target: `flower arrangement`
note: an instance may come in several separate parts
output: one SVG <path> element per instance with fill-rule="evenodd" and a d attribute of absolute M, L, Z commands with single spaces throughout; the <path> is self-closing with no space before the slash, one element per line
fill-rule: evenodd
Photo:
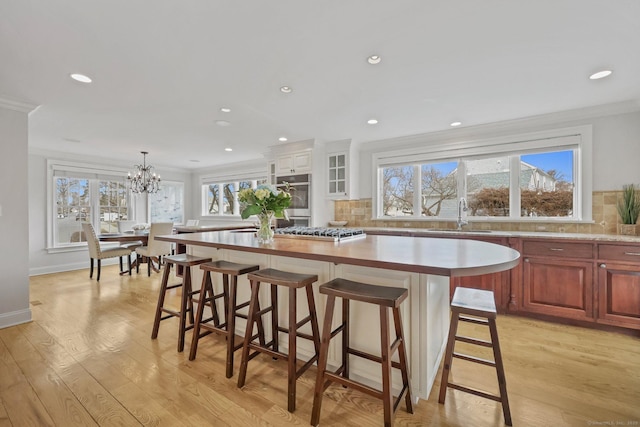
<path fill-rule="evenodd" d="M 272 212 L 276 218 L 287 218 L 286 210 L 289 206 L 291 201 L 291 196 L 289 192 L 285 190 L 279 190 L 274 186 L 261 184 L 255 189 L 244 189 L 239 192 L 238 196 L 238 200 L 242 203 L 241 208 L 241 218 L 246 219 L 252 215 L 257 215 L 262 213 L 266 214 Z"/>
<path fill-rule="evenodd" d="M 288 208 L 291 202 L 291 196 L 286 185 L 286 190 L 281 190 L 271 185 L 260 185 L 255 189 L 244 189 L 239 192 L 238 199 L 241 203 L 241 218 L 246 219 L 252 215 L 256 215 L 260 221 L 256 235 L 259 243 L 270 243 L 273 239 L 274 232 L 271 228 L 271 222 L 274 216 L 278 218 L 287 218 L 286 208 Z"/>

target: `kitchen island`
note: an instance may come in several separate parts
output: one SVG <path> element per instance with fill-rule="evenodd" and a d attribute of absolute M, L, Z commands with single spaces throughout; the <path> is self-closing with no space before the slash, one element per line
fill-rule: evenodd
<path fill-rule="evenodd" d="M 520 254 L 513 249 L 490 243 L 462 239 L 418 238 L 399 236 L 368 236 L 350 241 L 330 242 L 305 239 L 277 238 L 270 244 L 258 244 L 254 233 L 246 230 L 234 230 L 162 236 L 157 239 L 186 246 L 190 254 L 235 262 L 259 264 L 261 268 L 274 268 L 297 273 L 318 274 L 319 280 L 315 287 L 337 277 L 378 285 L 403 287 L 409 291 L 409 298 L 402 309 L 414 396 L 426 399 L 433 384 L 446 342 L 449 320 L 449 278 L 487 274 L 511 269 L 518 264 Z M 371 352 L 379 352 L 378 311 L 372 307 L 353 304 L 351 312 L 352 331 L 351 336 L 353 346 Z M 379 367 L 353 357 L 350 369 L 353 378 L 377 387 L 380 376 Z M 248 299 L 249 287 L 245 276 L 239 279 L 239 302 Z M 307 359 L 313 351 L 312 345 L 305 346 L 301 344 L 298 349 L 302 358 Z M 316 294 L 320 323 L 324 312 L 325 297 Z M 329 352 L 329 366 L 339 365 L 338 353 L 334 347 Z M 245 323 L 238 322 L 236 333 L 243 334 Z M 286 313 L 280 313 L 282 323 L 286 325 Z M 200 271 L 194 271 L 194 281 L 201 277 Z M 220 278 L 213 275 L 212 279 L 219 285 Z M 281 293 L 280 297 L 286 304 L 286 293 Z M 286 339 L 280 344 L 286 348 Z"/>

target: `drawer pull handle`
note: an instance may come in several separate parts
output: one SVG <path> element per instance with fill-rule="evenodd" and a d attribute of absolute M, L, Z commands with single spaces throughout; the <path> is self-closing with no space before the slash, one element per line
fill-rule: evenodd
<path fill-rule="evenodd" d="M 603 263 L 601 264 L 600 265 L 601 268 L 606 268 L 606 264 Z"/>
<path fill-rule="evenodd" d="M 636 256 L 640 256 L 640 252 L 624 252 L 625 255 Z"/>
<path fill-rule="evenodd" d="M 562 251 L 565 249 L 561 248 L 549 248 L 549 250 L 554 251 Z"/>

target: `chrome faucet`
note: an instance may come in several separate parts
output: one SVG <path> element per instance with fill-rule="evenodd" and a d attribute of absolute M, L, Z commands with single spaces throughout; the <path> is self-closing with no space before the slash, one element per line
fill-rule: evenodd
<path fill-rule="evenodd" d="M 458 202 L 458 211 L 457 226 L 457 230 L 462 230 L 462 226 L 468 224 L 468 221 L 462 219 L 463 213 L 467 211 L 468 209 L 466 199 L 463 197 L 461 197 Z"/>

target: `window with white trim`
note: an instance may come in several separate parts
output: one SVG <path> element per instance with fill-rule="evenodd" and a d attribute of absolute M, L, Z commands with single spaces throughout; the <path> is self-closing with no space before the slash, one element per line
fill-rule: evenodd
<path fill-rule="evenodd" d="M 403 153 L 373 155 L 377 171 L 376 208 L 375 217 L 381 219 L 399 218 L 406 219 L 454 219 L 459 216 L 461 199 L 465 198 L 467 209 L 464 216 L 479 219 L 539 219 L 590 220 L 591 187 L 584 166 L 591 155 L 590 133 L 585 137 L 580 134 L 566 135 L 508 142 L 469 144 L 465 147 L 432 147 L 432 152 L 407 154 Z"/>
<path fill-rule="evenodd" d="M 82 232 L 81 222 L 86 221 L 91 222 L 98 233 L 117 232 L 117 221 L 133 218 L 130 195 L 126 185 L 126 170 L 107 170 L 82 164 L 70 162 L 49 160 L 47 163 L 49 183 L 48 188 L 48 209 L 49 213 L 48 242 L 48 248 L 60 248 L 83 245 L 86 240 Z"/>
<path fill-rule="evenodd" d="M 261 176 L 252 179 L 250 178 L 237 179 L 229 178 L 214 182 L 207 182 L 205 178 L 202 187 L 202 216 L 240 216 L 240 206 L 238 200 L 238 195 L 239 191 L 247 188 L 255 188 L 261 184 L 266 184 L 267 180 L 265 176 Z"/>

